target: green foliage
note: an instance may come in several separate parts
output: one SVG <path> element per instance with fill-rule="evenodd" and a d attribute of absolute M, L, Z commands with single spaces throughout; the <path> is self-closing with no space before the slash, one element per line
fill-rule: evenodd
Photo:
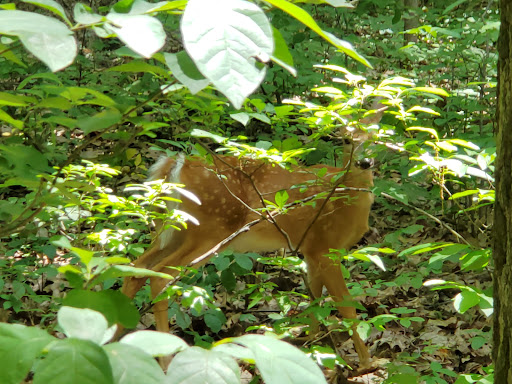
<path fill-rule="evenodd" d="M 361 0 L 355 8 L 345 1 L 268 2 L 226 1 L 122 1 L 95 9 L 80 3 L 70 10 L 51 0 L 33 0 L 0 5 L 0 78 L 4 86 L 0 96 L 1 141 L 0 146 L 0 236 L 0 301 L 4 310 L 15 312 L 8 321 L 29 321 L 50 327 L 59 305 L 98 310 L 107 320 L 89 312 L 59 313 L 59 323 L 70 339 L 56 340 L 36 328 L 0 324 L 0 356 L 4 362 L 1 382 L 18 383 L 32 370 L 35 382 L 175 382 L 179 376 L 164 376 L 150 357 L 176 353 L 174 370 L 188 378 L 192 362 L 205 375 L 222 374 L 237 383 L 238 368 L 233 357 L 257 366 L 265 381 L 302 382 L 305 377 L 321 381 L 317 367 L 291 347 L 249 335 L 225 344 L 219 340 L 236 323 L 245 331 L 272 329 L 288 337 L 311 333 L 311 316 L 328 329 L 328 335 L 350 330 L 351 322 L 334 319 L 335 303 L 310 300 L 298 278 L 307 267 L 297 256 L 272 257 L 223 253 L 202 269 L 187 268 L 177 277 L 166 276 L 171 284 L 159 298 L 171 298 L 170 318 L 198 346 L 214 347 L 208 350 L 187 346 L 181 339 L 138 332 L 123 338 L 122 343 L 103 344 L 114 322 L 133 328 L 141 318 L 135 306 L 115 289 L 121 277 L 165 276 L 126 265 L 145 250 L 148 239 L 144 231 L 154 221 L 163 221 L 163 228 L 185 229 L 195 218 L 167 206 L 187 197 L 186 186 L 143 181 L 152 155 L 147 144 L 171 156 L 179 149 L 208 156 L 198 142 L 205 139 L 233 155 L 254 157 L 285 167 L 298 162 L 335 164 L 339 156 L 336 129 L 348 124 L 373 134 L 366 150 L 377 160 L 376 211 L 373 222 L 381 231 L 379 242 L 352 252 L 334 249 L 329 257 L 342 258 L 352 294 L 368 298 L 369 310 L 357 324 L 359 335 L 373 337 L 397 326 L 411 339 L 444 314 L 472 324 L 478 310 L 487 316 L 493 311 L 489 286 L 488 211 L 494 202 L 493 179 L 495 148 L 492 138 L 495 104 L 497 16 L 493 2 L 437 0 L 415 11 L 421 26 L 408 31 L 419 39 L 404 46 L 402 31 L 406 11 L 395 1 Z M 446 354 L 446 346 L 422 344 L 392 356 L 397 360 L 388 366 L 388 383 L 454 382 L 449 363 L 432 361 Z M 329 370 L 346 363 L 322 336 L 304 346 L 318 363 Z M 478 375 L 470 364 L 460 364 L 456 383 L 492 382 L 492 368 L 483 368 Z M 296 205 L 283 190 L 266 197 L 265 210 L 284 214 Z M 472 350 L 484 350 L 490 343 L 490 330 L 467 327 Z M 367 103 L 380 96 L 386 109 L 381 125 L 360 123 L 376 114 Z M 447 314 L 430 302 L 433 295 L 443 295 L 454 313 Z M 145 290 L 134 301 L 145 310 L 150 304 Z M 384 300 L 382 295 L 391 290 L 398 299 Z M 413 291 L 420 303 L 405 301 Z M 265 347 L 276 353 L 263 357 Z M 395 351 L 383 342 L 378 348 Z M 282 371 L 271 368 L 277 360 Z"/>
<path fill-rule="evenodd" d="M 208 350 L 197 347 L 190 347 L 178 337 L 147 331 L 135 332 L 114 343 L 106 344 L 114 334 L 115 327 L 108 328 L 107 320 L 99 313 L 91 310 L 62 307 L 58 314 L 58 324 L 67 338 L 57 339 L 38 329 L 14 324 L 0 324 L 0 354 L 6 363 L 0 369 L 0 378 L 4 384 L 17 384 L 26 376 L 30 369 L 34 369 L 34 383 L 63 383 L 72 381 L 78 383 L 141 383 L 179 383 L 183 382 L 200 383 L 208 381 L 232 383 L 241 383 L 237 360 L 256 365 L 267 383 L 295 383 L 299 380 L 304 383 L 320 383 L 325 382 L 322 372 L 311 360 L 296 348 L 271 336 L 250 335 L 222 340 Z M 175 355 L 165 375 L 152 357 L 170 355 Z M 274 369 L 277 362 L 280 369 Z"/>

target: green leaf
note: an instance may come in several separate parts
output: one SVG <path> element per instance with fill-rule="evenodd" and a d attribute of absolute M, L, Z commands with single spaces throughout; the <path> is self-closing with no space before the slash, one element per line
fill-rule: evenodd
<path fill-rule="evenodd" d="M 472 307 L 476 306 L 480 303 L 480 299 L 479 295 L 475 292 L 471 290 L 464 290 L 455 296 L 454 301 L 454 306 L 457 311 L 462 314 Z"/>
<path fill-rule="evenodd" d="M 289 197 L 288 192 L 285 190 L 280 191 L 276 192 L 275 197 L 275 201 L 277 206 L 282 209 L 287 202 Z"/>
<path fill-rule="evenodd" d="M 448 152 L 453 152 L 457 150 L 457 147 L 453 145 L 448 141 L 438 141 L 434 143 L 438 148 L 442 149 Z M 456 172 L 459 173 L 461 172 Z M 455 162 L 454 164 L 456 164 Z"/>
<path fill-rule="evenodd" d="M 171 78 L 166 70 L 158 66 L 152 65 L 144 61 L 138 60 L 133 60 L 133 61 L 123 64 L 109 68 L 108 71 L 112 71 L 128 73 L 132 72 L 137 73 L 139 72 L 144 73 L 148 73 L 155 74 L 163 78 L 167 79 Z"/>
<path fill-rule="evenodd" d="M 0 364 L 0 382 L 3 384 L 18 384 L 24 380 L 32 366 L 36 358 L 48 344 L 56 340 L 46 332 L 36 327 L 28 327 L 17 324 L 10 324 L 0 323 L 0 360 L 3 364 Z"/>
<path fill-rule="evenodd" d="M 23 2 L 33 4 L 39 6 L 48 10 L 52 12 L 60 17 L 71 27 L 72 25 L 71 21 L 67 17 L 64 9 L 60 4 L 53 0 L 22 0 Z"/>
<path fill-rule="evenodd" d="M 81 262 L 86 266 L 89 266 L 89 264 L 93 258 L 95 252 L 75 247 L 72 247 L 69 249 L 79 257 Z"/>
<path fill-rule="evenodd" d="M 112 265 L 106 270 L 102 273 L 99 276 L 95 281 L 97 283 L 110 279 L 122 277 L 135 277 L 139 278 L 144 277 L 155 277 L 167 279 L 174 279 L 174 276 L 160 272 L 153 271 L 148 269 L 140 268 L 133 267 L 128 265 Z"/>
<path fill-rule="evenodd" d="M 457 0 L 455 1 L 444 9 L 443 14 L 444 15 L 448 14 L 451 12 L 460 5 L 464 3 L 469 0 Z"/>
<path fill-rule="evenodd" d="M 479 349 L 487 343 L 487 341 L 484 337 L 478 336 L 471 338 L 471 347 L 476 350 Z"/>
<path fill-rule="evenodd" d="M 187 3 L 187 0 L 175 0 L 171 1 L 165 1 L 158 4 L 163 4 L 163 5 L 156 7 L 151 10 L 154 12 L 159 12 L 178 9 L 184 9 Z"/>
<path fill-rule="evenodd" d="M 242 268 L 248 271 L 252 270 L 253 266 L 253 262 L 251 258 L 246 254 L 236 254 L 235 258 L 235 262 Z"/>
<path fill-rule="evenodd" d="M 244 335 L 244 336 L 229 339 L 230 342 L 243 345 L 253 352 L 256 366 L 261 373 L 265 382 L 269 384 L 294 384 L 298 383 L 305 384 L 312 383 L 310 384 L 326 383 L 325 378 L 317 364 L 298 349 L 287 343 L 268 336 L 258 335 Z"/>
<path fill-rule="evenodd" d="M 11 116 L 1 109 L 0 110 L 0 120 L 4 121 L 9 124 L 16 128 L 21 129 L 24 127 L 23 121 L 12 118 Z"/>
<path fill-rule="evenodd" d="M 202 383 L 229 384 L 240 384 L 240 374 L 238 365 L 233 358 L 224 353 L 213 350 L 207 350 L 197 347 L 191 347 L 180 353 L 175 356 L 168 368 L 165 384 L 184 384 L 188 382 L 193 378 L 194 382 Z"/>
<path fill-rule="evenodd" d="M 354 4 L 349 2 L 346 0 L 324 0 L 325 2 L 326 3 L 334 7 L 355 8 Z"/>
<path fill-rule="evenodd" d="M 443 89 L 439 88 L 427 87 L 415 87 L 408 90 L 405 90 L 405 92 L 410 91 L 418 91 L 420 92 L 433 94 L 444 97 L 449 97 L 450 95 L 448 92 Z"/>
<path fill-rule="evenodd" d="M 417 112 L 421 112 L 426 113 L 437 116 L 441 116 L 442 115 L 438 112 L 430 108 L 418 106 L 414 106 L 406 111 L 408 112 L 406 113 Z"/>
<path fill-rule="evenodd" d="M 450 139 L 448 140 L 450 143 L 464 147 L 475 150 L 479 150 L 480 148 L 479 146 L 473 143 L 462 139 L 456 139 Z"/>
<path fill-rule="evenodd" d="M 439 140 L 439 137 L 437 132 L 435 129 L 431 128 L 416 126 L 414 127 L 410 127 L 405 130 L 410 131 L 417 131 L 424 132 L 429 134 L 437 140 Z"/>
<path fill-rule="evenodd" d="M 111 365 L 114 379 L 114 384 L 160 384 L 164 381 L 165 376 L 155 359 L 140 349 L 131 345 L 118 343 L 113 343 L 104 347 Z"/>
<path fill-rule="evenodd" d="M 311 16 L 301 8 L 291 2 L 284 0 L 265 0 L 265 1 L 287 13 L 308 27 L 316 33 L 339 49 L 344 53 L 368 67 L 372 68 L 371 64 L 362 56 L 356 52 L 351 44 L 338 38 L 331 34 L 322 30 Z"/>
<path fill-rule="evenodd" d="M 186 8 L 181 21 L 181 27 L 185 48 L 201 73 L 214 84 L 216 88 L 226 96 L 237 109 L 241 107 L 246 97 L 250 95 L 260 84 L 264 80 L 266 69 L 256 67 L 256 58 L 263 62 L 267 62 L 272 54 L 273 50 L 273 42 L 271 25 L 265 14 L 257 5 L 241 0 L 226 0 L 219 2 L 207 0 L 190 0 Z"/>
<path fill-rule="evenodd" d="M 193 129 L 190 134 L 192 137 L 207 138 L 212 140 L 217 143 L 223 143 L 227 141 L 228 139 L 224 137 L 199 129 Z"/>
<path fill-rule="evenodd" d="M 242 125 L 247 126 L 251 118 L 249 114 L 246 112 L 240 112 L 238 113 L 234 113 L 230 114 L 230 117 L 235 120 L 242 124 Z"/>
<path fill-rule="evenodd" d="M 226 318 L 223 312 L 217 309 L 210 309 L 205 313 L 204 317 L 205 323 L 214 333 L 219 333 L 222 328 L 222 327 L 226 322 Z"/>
<path fill-rule="evenodd" d="M 474 270 L 480 270 L 484 268 L 484 267 L 488 265 L 491 257 L 491 253 L 489 249 L 480 249 L 468 253 L 461 257 L 460 261 L 462 269 L 467 271 Z"/>
<path fill-rule="evenodd" d="M 157 3 L 152 3 L 142 0 L 131 0 L 127 1 L 121 1 L 117 3 L 114 7 L 115 10 L 118 11 L 117 7 L 119 3 L 124 3 L 129 4 L 129 9 L 128 14 L 133 15 L 137 15 L 149 13 L 153 13 L 156 10 L 164 6 L 169 2 L 165 1 L 161 1 Z M 126 8 L 122 13 L 127 10 L 127 6 Z"/>
<path fill-rule="evenodd" d="M 21 66 L 25 68 L 27 67 L 23 62 L 10 48 L 10 47 L 4 44 L 0 43 L 0 56 L 1 56 L 8 60 Z"/>
<path fill-rule="evenodd" d="M 76 3 L 74 7 L 74 18 L 77 23 L 85 25 L 95 24 L 101 22 L 104 18 L 102 16 L 94 13 L 91 8 L 86 5 L 80 3 Z"/>
<path fill-rule="evenodd" d="M 224 269 L 226 270 L 222 270 L 220 278 L 221 278 L 221 283 L 224 288 L 229 292 L 233 292 L 236 288 L 236 284 L 237 280 L 234 273 L 232 269 Z"/>
<path fill-rule="evenodd" d="M 467 190 L 460 192 L 455 193 L 449 197 L 451 198 L 449 199 L 453 200 L 464 197 L 472 195 L 479 194 L 480 192 L 480 190 L 476 189 L 474 190 Z"/>
<path fill-rule="evenodd" d="M 51 17 L 29 12 L 14 10 L 0 11 L 0 34 L 12 35 L 17 36 L 26 48 L 35 56 L 42 61 L 54 72 L 64 68 L 72 64 L 77 53 L 77 45 L 73 34 L 65 24 Z"/>
<path fill-rule="evenodd" d="M 297 76 L 297 71 L 294 66 L 293 58 L 283 37 L 280 31 L 274 27 L 272 27 L 275 48 L 274 53 L 271 59 L 279 65 L 288 71 L 294 76 Z"/>
<path fill-rule="evenodd" d="M 29 146 L 15 145 L 0 145 L 0 155 L 5 158 L 9 166 L 9 176 L 19 176 L 27 178 L 37 178 L 37 175 L 41 173 L 49 173 L 53 171 L 48 165 L 48 160 L 46 156 L 33 147 Z M 11 180 L 6 180 L 6 184 L 10 184 Z"/>
<path fill-rule="evenodd" d="M 137 331 L 127 335 L 120 340 L 120 343 L 130 345 L 139 348 L 149 355 L 154 356 L 152 357 L 163 356 L 173 354 L 185 349 L 188 348 L 188 344 L 179 337 L 169 334 L 153 331 Z"/>
<path fill-rule="evenodd" d="M 58 322 L 64 333 L 67 337 L 80 339 L 84 340 L 88 340 L 100 345 L 103 340 L 108 327 L 107 319 L 99 312 L 84 308 L 76 308 L 64 306 L 58 312 L 57 316 Z"/>
<path fill-rule="evenodd" d="M 138 311 L 130 299 L 119 291 L 106 290 L 100 291 L 89 291 L 76 289 L 69 292 L 63 301 L 63 305 L 78 308 L 88 308 L 99 312 L 105 316 L 109 324 L 114 324 L 118 323 L 127 328 L 134 328 L 138 323 L 140 316 Z"/>
<path fill-rule="evenodd" d="M 17 106 L 26 106 L 29 104 L 27 103 L 32 103 L 36 101 L 36 99 L 34 98 L 29 97 L 21 95 L 17 95 L 5 92 L 0 92 L 0 105 Z"/>
<path fill-rule="evenodd" d="M 117 34 L 118 38 L 126 44 L 132 50 L 144 57 L 149 58 L 164 46 L 166 35 L 162 25 L 158 19 L 147 15 L 134 15 L 115 13 L 110 13 L 105 17 L 113 24 L 106 24 L 104 28 Z"/>
<path fill-rule="evenodd" d="M 101 347 L 91 341 L 76 339 L 65 339 L 54 342 L 50 347 L 48 354 L 37 366 L 34 373 L 33 384 L 67 384 L 71 383 L 76 384 L 113 384 L 113 379 L 112 372 L 107 355 Z"/>
<path fill-rule="evenodd" d="M 210 81 L 201 74 L 197 68 L 195 63 L 185 51 L 182 51 L 176 54 L 170 53 L 164 53 L 165 60 L 174 77 L 189 89 L 192 94 L 196 94 L 197 93 L 209 85 Z"/>
<path fill-rule="evenodd" d="M 81 119 L 78 123 L 78 127 L 82 129 L 84 132 L 86 134 L 97 131 L 101 131 L 111 127 L 121 121 L 122 116 L 120 112 L 116 109 L 110 108 L 111 109 L 106 109 L 90 117 L 85 118 Z"/>

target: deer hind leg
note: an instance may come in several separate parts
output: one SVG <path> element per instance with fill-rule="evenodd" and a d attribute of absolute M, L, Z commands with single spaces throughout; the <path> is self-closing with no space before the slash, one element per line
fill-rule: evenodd
<path fill-rule="evenodd" d="M 304 252 L 308 266 L 308 277 L 310 289 L 315 298 L 321 296 L 323 286 L 325 286 L 330 294 L 337 302 L 350 301 L 352 300 L 342 273 L 339 261 L 334 261 L 320 253 L 315 253 L 316 257 L 309 256 Z M 370 366 L 370 355 L 364 342 L 359 335 L 354 324 L 352 329 L 352 333 L 351 337 L 355 348 L 359 358 L 361 368 L 366 368 Z M 337 306 L 339 314 L 344 318 L 351 319 L 357 319 L 357 314 L 355 308 L 350 306 Z"/>
<path fill-rule="evenodd" d="M 153 308 L 153 313 L 155 318 L 156 328 L 157 331 L 167 333 L 170 331 L 168 316 L 169 299 L 165 298 L 154 303 Z M 151 293 L 152 299 L 155 299 L 160 293 L 165 286 L 169 280 L 155 277 L 150 277 L 150 283 Z"/>

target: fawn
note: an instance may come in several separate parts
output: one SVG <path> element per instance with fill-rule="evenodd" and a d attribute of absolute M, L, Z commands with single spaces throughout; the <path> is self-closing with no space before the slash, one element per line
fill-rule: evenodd
<path fill-rule="evenodd" d="M 304 255 L 308 270 L 308 286 L 315 297 L 321 296 L 324 285 L 336 302 L 341 302 L 351 299 L 338 261 L 325 256 L 332 249 L 351 249 L 368 230 L 368 217 L 374 197 L 369 190 L 373 185 L 373 175 L 368 163 L 357 163 L 353 156 L 355 151 L 367 137 L 364 133 L 361 139 L 352 134 L 339 167 L 321 165 L 307 166 L 293 166 L 290 170 L 254 159 L 213 155 L 213 163 L 209 164 L 202 158 L 179 155 L 173 158 L 163 157 L 150 169 L 150 179 L 182 184 L 198 198 L 200 202 L 184 197 L 178 208 L 198 219 L 199 225 L 190 224 L 186 230 L 163 229 L 162 223 L 157 223 L 157 235 L 152 246 L 135 261 L 135 266 L 162 272 L 168 267 L 185 266 L 192 263 L 196 266 L 204 263 L 217 252 L 227 248 L 240 252 L 267 252 L 282 248 L 298 250 Z M 264 200 L 273 200 L 275 193 L 286 189 L 291 203 L 287 213 L 282 215 L 260 210 L 264 207 Z M 158 331 L 169 332 L 168 299 L 155 302 L 153 310 Z M 370 365 L 370 355 L 363 341 L 354 328 L 352 337 L 362 368 Z M 132 299 L 145 282 L 146 278 L 127 277 L 121 291 Z M 150 277 L 151 295 L 156 297 L 166 286 L 168 280 Z M 345 318 L 356 318 L 355 307 L 338 305 L 338 312 Z M 377 115 L 372 122 L 381 117 Z"/>

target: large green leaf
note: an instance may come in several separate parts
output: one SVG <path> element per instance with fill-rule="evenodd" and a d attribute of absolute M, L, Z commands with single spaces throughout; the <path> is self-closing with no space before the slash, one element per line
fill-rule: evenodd
<path fill-rule="evenodd" d="M 158 356 L 163 356 L 173 354 L 188 347 L 187 343 L 178 337 L 170 334 L 152 331 L 139 331 L 128 334 L 119 341 L 124 344 L 128 344 L 139 348 L 148 354 L 155 357 Z"/>
<path fill-rule="evenodd" d="M 149 58 L 164 46 L 166 35 L 162 25 L 158 19 L 147 15 L 136 15 L 113 13 L 108 13 L 107 18 L 112 24 L 105 25 L 105 28 L 117 34 L 118 38 L 126 44 L 132 50 L 144 57 Z"/>
<path fill-rule="evenodd" d="M 83 24 L 85 25 L 89 24 L 93 24 L 101 22 L 103 18 L 102 16 L 94 13 L 91 8 L 81 3 L 77 3 L 74 7 L 74 17 L 77 23 Z"/>
<path fill-rule="evenodd" d="M 133 72 L 137 73 L 139 72 L 150 73 L 155 74 L 169 80 L 170 77 L 167 70 L 166 70 L 161 67 L 149 64 L 145 61 L 137 60 L 133 60 L 133 61 L 116 66 L 109 68 L 108 71 L 124 72 L 125 73 Z"/>
<path fill-rule="evenodd" d="M 274 55 L 272 56 L 272 60 L 290 72 L 293 76 L 297 76 L 297 71 L 294 66 L 293 58 L 283 37 L 281 33 L 277 28 L 273 28 L 273 33 L 275 46 Z"/>
<path fill-rule="evenodd" d="M 104 347 L 108 355 L 113 374 L 115 384 L 159 384 L 163 383 L 165 376 L 155 359 L 138 348 L 130 345 L 118 343 L 113 343 Z"/>
<path fill-rule="evenodd" d="M 0 56 L 1 56 L 8 60 L 21 66 L 26 68 L 27 66 L 21 60 L 8 46 L 1 43 L 0 44 Z"/>
<path fill-rule="evenodd" d="M 328 32 L 322 30 L 316 22 L 306 11 L 294 4 L 286 0 L 265 0 L 265 1 L 282 10 L 301 22 L 327 41 L 329 42 L 346 54 L 354 59 L 371 68 L 371 64 L 362 56 L 356 52 L 353 46 L 348 42 L 340 39 Z"/>
<path fill-rule="evenodd" d="M 140 317 L 139 312 L 128 297 L 118 291 L 105 290 L 96 292 L 81 290 L 72 290 L 67 295 L 63 301 L 63 305 L 78 308 L 88 308 L 99 312 L 105 316 L 109 324 L 119 323 L 128 328 L 134 328 L 137 324 Z"/>
<path fill-rule="evenodd" d="M 47 345 L 55 339 L 46 332 L 36 327 L 28 327 L 17 324 L 8 324 L 0 323 L 0 362 L 0 383 L 5 384 L 19 384 L 25 378 L 33 364 L 35 359 Z"/>
<path fill-rule="evenodd" d="M 97 131 L 101 131 L 106 129 L 116 124 L 121 120 L 122 116 L 120 112 L 117 109 L 112 108 L 106 109 L 90 117 L 84 118 L 79 121 L 78 125 L 84 132 L 86 134 Z"/>
<path fill-rule="evenodd" d="M 165 60 L 167 65 L 172 72 L 173 76 L 189 89 L 192 94 L 195 94 L 209 85 L 210 81 L 203 76 L 198 70 L 195 64 L 185 51 L 183 51 L 176 54 L 170 53 L 164 53 Z"/>
<path fill-rule="evenodd" d="M 261 373 L 265 383 L 272 384 L 293 384 L 298 383 L 305 384 L 312 383 L 310 384 L 326 383 L 325 378 L 317 364 L 297 348 L 285 342 L 268 336 L 258 335 L 245 335 L 240 337 L 231 339 L 230 341 L 244 346 L 251 350 L 254 356 L 256 366 Z"/>
<path fill-rule="evenodd" d="M 33 384 L 67 384 L 71 383 L 76 384 L 113 384 L 113 379 L 112 372 L 107 354 L 101 347 L 91 341 L 76 339 L 65 339 L 54 342 L 50 347 L 48 354 L 37 366 L 34 373 Z"/>
<path fill-rule="evenodd" d="M 266 63 L 272 54 L 274 47 L 271 24 L 262 10 L 254 4 L 241 0 L 224 0 L 220 1 L 202 0 L 190 0 L 186 8 L 181 21 L 181 27 L 185 48 L 197 66 L 200 72 L 214 84 L 233 104 L 236 108 L 240 108 L 246 97 L 250 95 L 261 83 L 265 75 L 265 68 L 258 68 L 256 58 Z"/>
<path fill-rule="evenodd" d="M 158 272 L 143 268 L 139 268 L 126 265 L 113 265 L 106 270 L 97 278 L 96 283 L 102 282 L 106 280 L 121 277 L 157 277 L 172 280 L 170 279 L 174 279 L 174 276 L 160 272 Z"/>
<path fill-rule="evenodd" d="M 15 10 L 9 10 L 5 11 L 0 11 L 0 34 L 12 35 L 17 36 L 26 48 L 35 56 L 45 63 L 54 72 L 64 68 L 72 63 L 77 53 L 77 45 L 73 34 L 65 24 L 53 18 L 35 13 Z"/>
<path fill-rule="evenodd" d="M 23 2 L 32 4 L 37 5 L 50 11 L 62 18 L 71 28 L 72 24 L 68 18 L 64 9 L 60 4 L 53 0 L 23 0 Z"/>
<path fill-rule="evenodd" d="M 168 368 L 165 384 L 182 384 L 191 383 L 214 384 L 240 384 L 240 374 L 238 365 L 233 358 L 222 352 L 211 350 L 207 350 L 197 347 L 191 347 L 180 353 L 175 356 Z"/>
<path fill-rule="evenodd" d="M 84 340 L 89 340 L 99 345 L 103 340 L 108 327 L 107 321 L 101 313 L 87 308 L 76 308 L 64 306 L 58 312 L 58 322 L 67 337 L 72 337 Z"/>

